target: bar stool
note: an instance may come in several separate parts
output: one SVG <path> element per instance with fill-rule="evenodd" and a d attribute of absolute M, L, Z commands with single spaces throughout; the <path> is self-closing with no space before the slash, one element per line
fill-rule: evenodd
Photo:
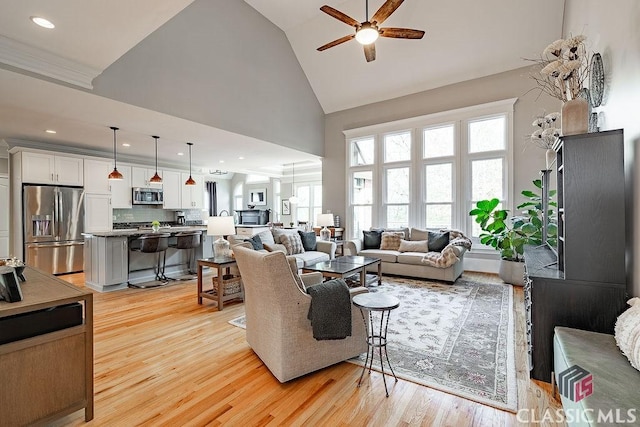
<path fill-rule="evenodd" d="M 175 244 L 170 245 L 170 247 L 181 250 L 187 250 L 188 261 L 187 268 L 188 274 L 194 275 L 197 274 L 196 270 L 195 249 L 200 246 L 202 231 L 197 230 L 195 231 L 181 232 L 175 234 L 176 240 Z M 191 280 L 196 277 L 190 277 L 188 278 L 182 278 L 178 280 Z"/>
<path fill-rule="evenodd" d="M 154 287 L 164 285 L 168 283 L 168 279 L 164 274 L 166 255 L 166 251 L 169 245 L 170 233 L 149 233 L 141 236 L 133 241 L 139 241 L 140 245 L 139 247 L 132 247 L 130 251 L 138 251 L 144 253 L 155 253 L 156 260 L 156 264 L 154 268 L 155 280 L 162 283 L 158 284 L 156 283 L 148 285 L 144 283 L 138 284 L 129 284 L 130 287 L 143 288 Z"/>

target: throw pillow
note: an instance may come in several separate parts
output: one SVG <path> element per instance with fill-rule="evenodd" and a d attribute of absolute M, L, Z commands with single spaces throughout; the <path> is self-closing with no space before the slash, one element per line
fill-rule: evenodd
<path fill-rule="evenodd" d="M 306 252 L 305 251 L 300 235 L 296 233 L 297 234 L 286 234 L 281 236 L 280 239 L 281 242 L 285 247 L 287 251 L 287 255 L 291 255 L 298 254 Z"/>
<path fill-rule="evenodd" d="M 363 249 L 380 249 L 382 231 L 373 230 L 369 231 L 363 230 Z"/>
<path fill-rule="evenodd" d="M 428 241 L 426 240 L 415 241 L 411 240 L 412 241 L 401 239 L 399 248 L 399 252 L 420 252 L 424 253 L 428 252 Z"/>
<path fill-rule="evenodd" d="M 410 239 L 410 230 L 408 227 L 392 228 L 373 228 L 372 226 L 371 230 L 374 231 L 387 232 L 391 232 L 402 233 L 402 238 L 408 240 Z"/>
<path fill-rule="evenodd" d="M 404 236 L 404 232 L 384 232 L 382 233 L 380 249 L 383 250 L 391 250 L 398 251 L 400 246 L 401 241 Z"/>
<path fill-rule="evenodd" d="M 634 368 L 640 370 L 640 298 L 636 297 L 631 299 L 627 302 L 631 307 L 619 316 L 616 322 L 614 330 L 614 334 L 616 342 L 623 354 L 627 357 Z"/>
<path fill-rule="evenodd" d="M 244 241 L 250 243 L 252 246 L 254 250 L 259 250 L 263 249 L 263 245 L 261 239 L 259 235 L 255 235 L 248 239 L 244 239 Z"/>
<path fill-rule="evenodd" d="M 298 232 L 302 241 L 303 246 L 305 251 L 317 251 L 317 242 L 316 235 L 314 231 L 305 232 L 299 229 Z"/>
<path fill-rule="evenodd" d="M 441 252 L 449 243 L 449 232 L 443 232 L 441 233 L 428 231 L 428 250 L 431 252 Z"/>
<path fill-rule="evenodd" d="M 410 240 L 415 241 L 429 240 L 428 232 L 427 230 L 419 229 L 415 228 L 411 228 L 410 235 Z"/>
<path fill-rule="evenodd" d="M 281 244 L 280 244 L 263 243 L 264 250 L 265 249 L 270 252 L 274 252 L 279 251 L 284 253 L 287 254 L 287 250 L 285 246 Z"/>
<path fill-rule="evenodd" d="M 273 235 L 271 230 L 266 230 L 257 234 L 260 238 L 263 244 L 275 244 L 276 242 Z"/>

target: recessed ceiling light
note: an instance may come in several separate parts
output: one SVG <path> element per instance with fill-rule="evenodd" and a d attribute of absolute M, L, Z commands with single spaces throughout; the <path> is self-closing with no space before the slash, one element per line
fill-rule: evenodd
<path fill-rule="evenodd" d="M 219 163 L 224 163 L 224 160 L 220 160 Z"/>
<path fill-rule="evenodd" d="M 55 28 L 55 25 L 50 21 L 44 18 L 35 16 L 31 16 L 30 18 L 35 24 L 39 26 L 47 29 L 51 29 Z"/>
<path fill-rule="evenodd" d="M 130 144 L 128 143 L 123 143 L 122 146 L 125 147 L 130 147 Z"/>
<path fill-rule="evenodd" d="M 182 156 L 185 154 L 183 152 L 179 152 L 178 154 L 177 152 L 177 155 Z"/>
<path fill-rule="evenodd" d="M 246 159 L 242 156 L 238 157 L 239 160 L 243 160 Z"/>
<path fill-rule="evenodd" d="M 44 131 L 47 133 L 51 134 L 55 134 L 58 133 L 54 130 L 48 129 Z"/>

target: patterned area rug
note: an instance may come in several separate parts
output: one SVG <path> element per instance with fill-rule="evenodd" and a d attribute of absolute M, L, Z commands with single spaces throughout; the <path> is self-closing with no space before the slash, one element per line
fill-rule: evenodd
<path fill-rule="evenodd" d="M 384 292 L 396 296 L 400 301 L 400 307 L 392 311 L 389 323 L 387 351 L 396 375 L 401 378 L 431 387 L 491 406 L 515 412 L 517 408 L 517 391 L 514 353 L 515 349 L 512 289 L 511 285 L 473 282 L 460 277 L 454 285 L 412 279 L 383 277 L 383 285 L 369 290 L 373 292 Z M 349 361 L 363 366 L 366 354 Z"/>
<path fill-rule="evenodd" d="M 514 352 L 515 348 L 512 289 L 510 285 L 474 282 L 460 277 L 453 286 L 442 283 L 396 277 L 383 277 L 383 285 L 370 288 L 370 292 L 386 292 L 400 299 L 400 307 L 392 311 L 389 324 L 387 351 L 396 375 L 400 378 L 434 388 L 491 406 L 513 412 L 517 411 L 517 391 Z M 348 361 L 363 366 L 366 354 Z M 244 316 L 230 321 L 235 326 L 244 327 Z M 379 370 L 379 360 L 375 358 L 374 369 Z"/>

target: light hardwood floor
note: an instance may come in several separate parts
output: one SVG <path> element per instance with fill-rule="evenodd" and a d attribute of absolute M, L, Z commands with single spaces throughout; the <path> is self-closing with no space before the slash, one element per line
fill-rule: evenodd
<path fill-rule="evenodd" d="M 380 374 L 376 372 L 366 378 L 361 388 L 356 387 L 361 367 L 344 362 L 284 384 L 279 383 L 251 350 L 244 339 L 244 330 L 230 325 L 227 321 L 244 314 L 242 303 L 231 304 L 219 313 L 211 301 L 199 306 L 196 301 L 196 282 L 192 281 L 154 289 L 130 289 L 109 293 L 94 293 L 95 358 L 95 418 L 89 425 L 129 426 L 136 425 L 196 426 L 201 425 L 291 425 L 372 426 L 414 425 L 433 426 L 504 426 L 527 425 L 518 421 L 516 415 L 409 382 L 401 380 L 390 388 L 390 396 L 386 399 Z M 560 405 L 550 396 L 548 384 L 529 381 L 526 371 L 523 296 L 522 289 L 516 287 L 514 294 L 516 326 L 516 358 L 519 408 L 529 408 L 538 420 L 547 409 L 556 410 Z M 56 425 L 84 425 L 83 412 L 77 412 L 59 421 Z M 465 278 L 481 280 L 500 280 L 491 275 L 465 272 Z M 84 286 L 84 274 L 60 276 L 79 286 Z"/>

